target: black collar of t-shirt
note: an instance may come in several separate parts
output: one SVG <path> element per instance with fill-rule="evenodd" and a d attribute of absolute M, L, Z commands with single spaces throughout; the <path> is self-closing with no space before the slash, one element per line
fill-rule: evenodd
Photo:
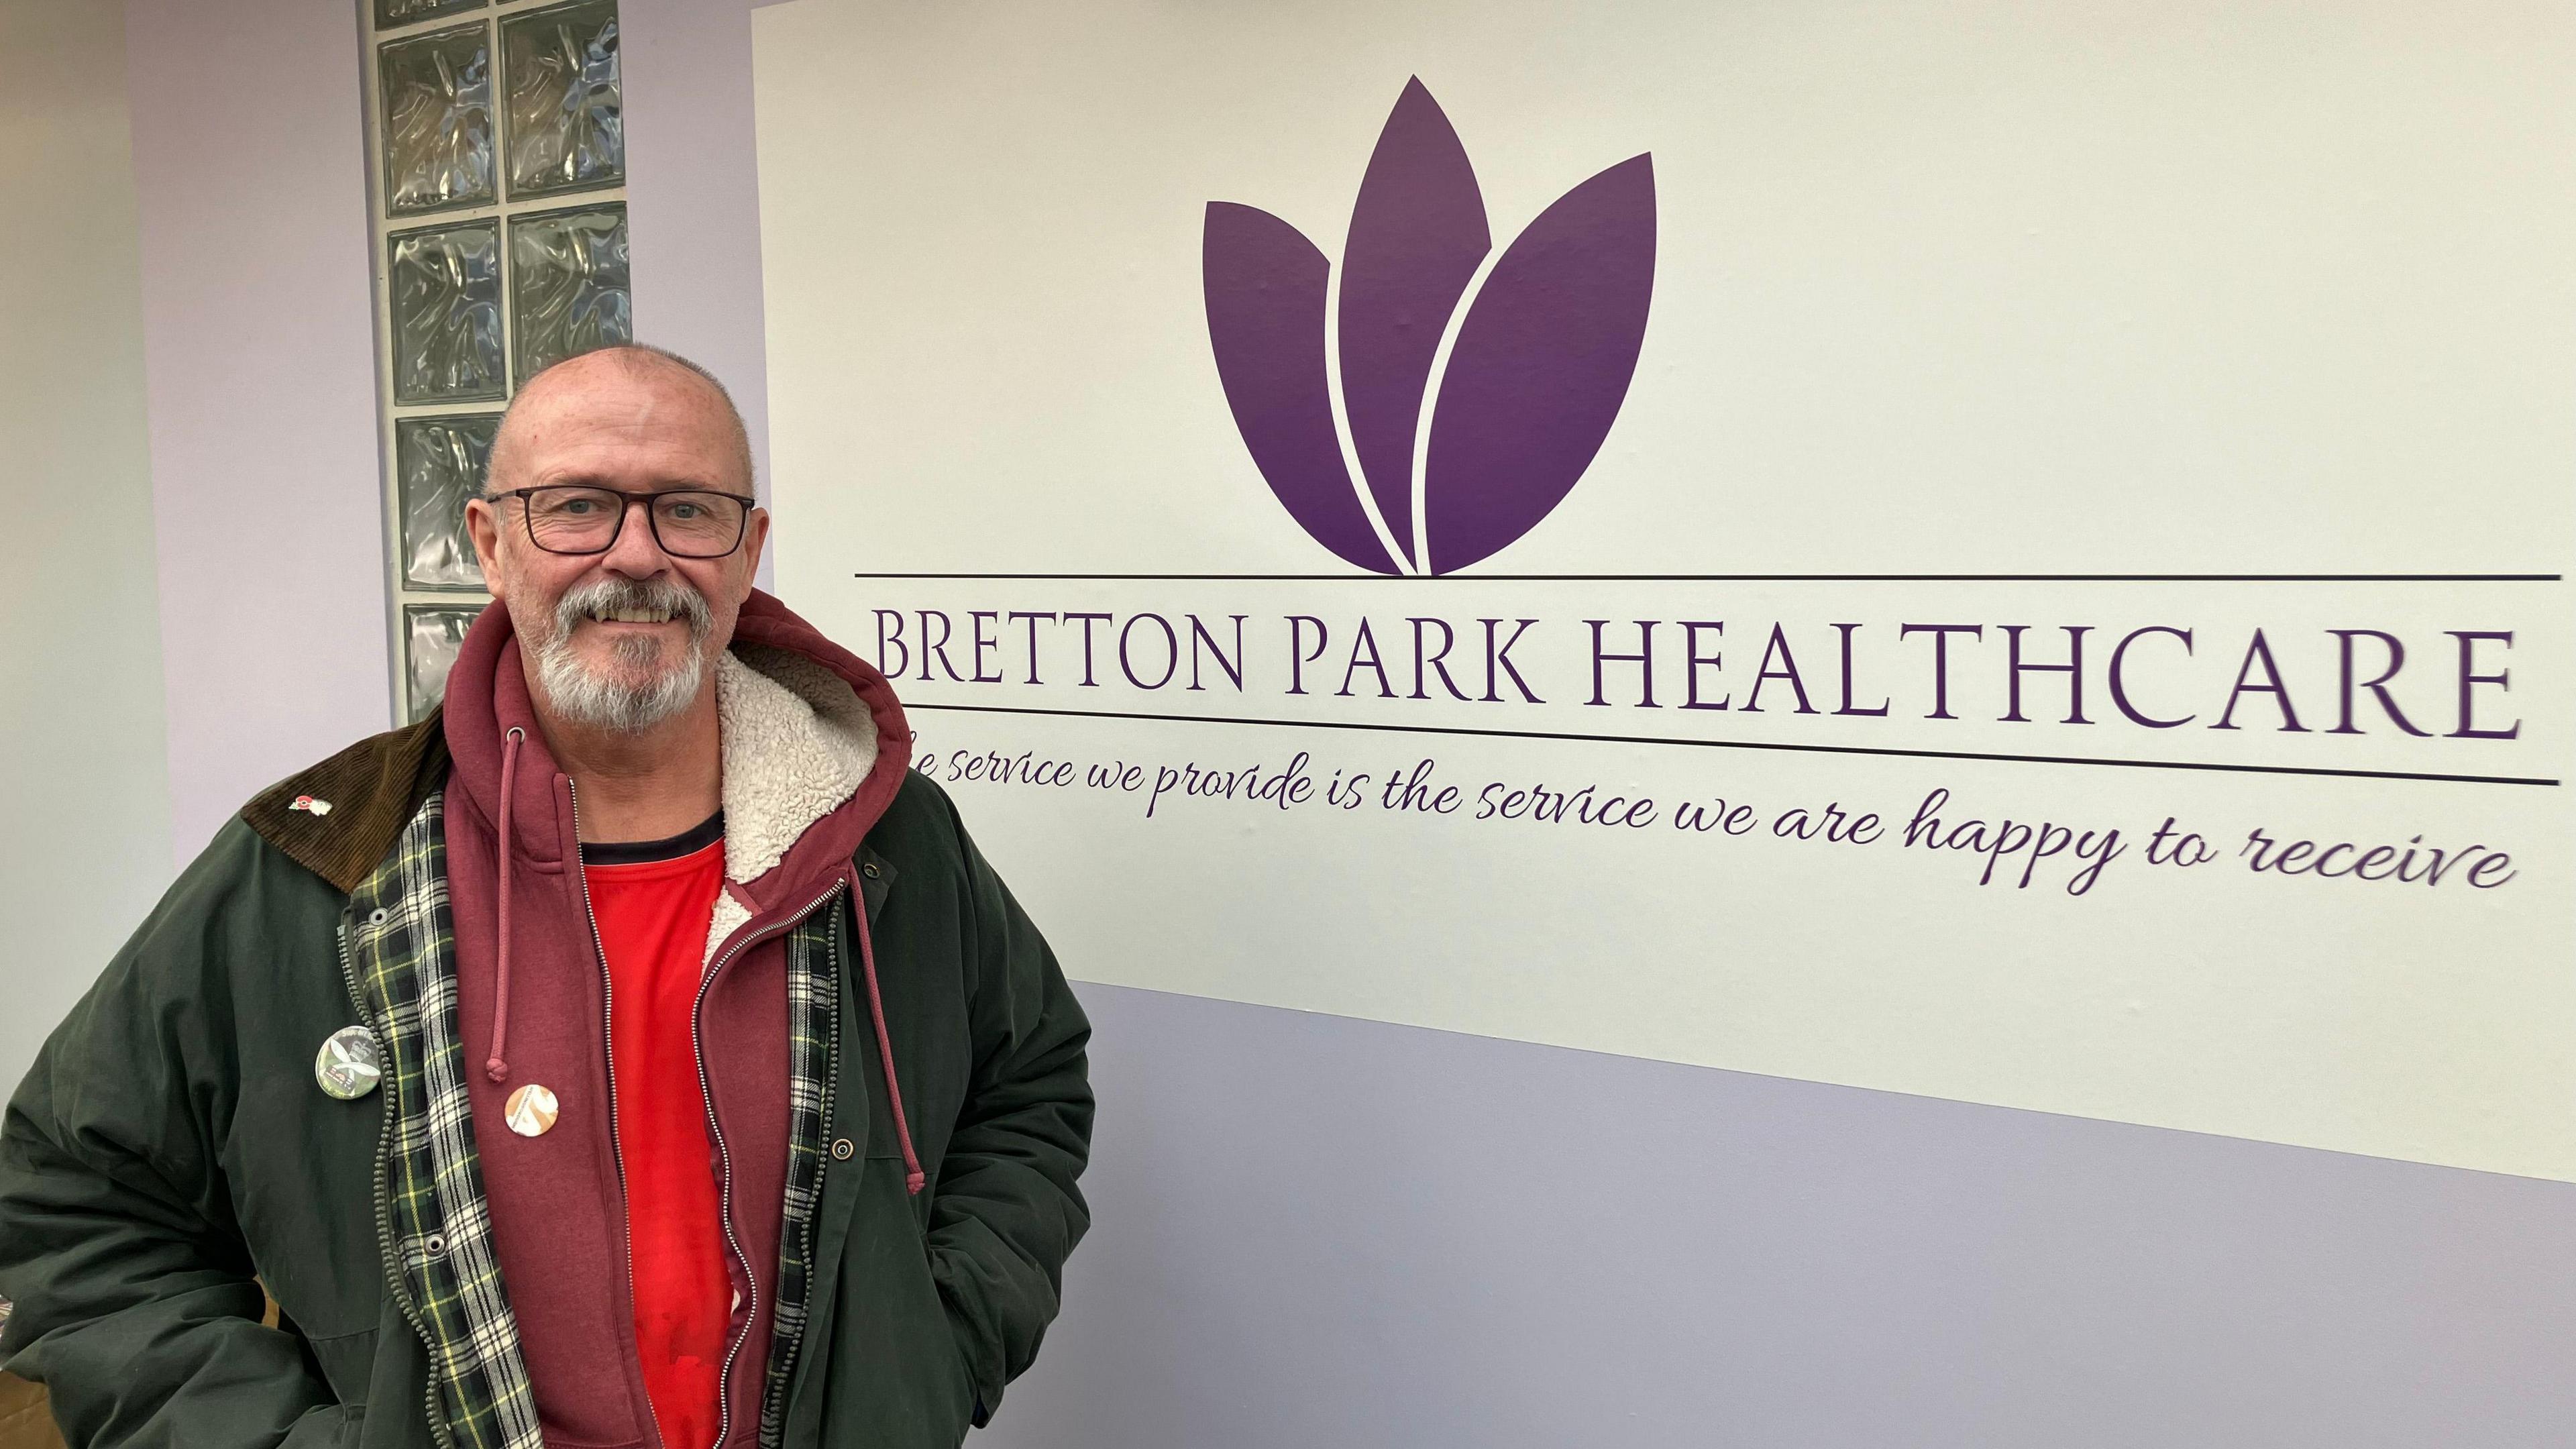
<path fill-rule="evenodd" d="M 724 833 L 724 813 L 719 809 L 712 817 L 692 829 L 664 839 L 636 842 L 584 842 L 579 849 L 584 866 L 614 866 L 652 863 L 676 859 L 696 853 L 721 840 Z"/>

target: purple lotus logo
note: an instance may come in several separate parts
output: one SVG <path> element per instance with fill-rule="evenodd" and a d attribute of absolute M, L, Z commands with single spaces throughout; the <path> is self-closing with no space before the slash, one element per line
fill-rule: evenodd
<path fill-rule="evenodd" d="M 1251 456 L 1283 505 L 1312 538 L 1345 561 L 1376 573 L 1446 574 L 1483 560 L 1529 532 L 1570 492 L 1600 448 L 1625 397 L 1642 345 L 1653 281 L 1656 212 L 1650 154 L 1641 154 L 1585 180 L 1539 214 L 1496 260 L 1474 169 L 1446 116 L 1417 78 L 1407 84 L 1383 130 L 1360 185 L 1341 264 L 1337 310 L 1328 304 L 1333 264 L 1291 224 L 1254 207 L 1215 201 L 1206 210 L 1202 271 L 1211 341 L 1226 397 Z M 1366 487 L 1357 484 L 1344 457 L 1355 458 Z"/>

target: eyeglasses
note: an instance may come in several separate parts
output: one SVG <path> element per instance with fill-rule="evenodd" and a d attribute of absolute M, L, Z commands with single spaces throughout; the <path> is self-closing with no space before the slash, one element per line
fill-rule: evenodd
<path fill-rule="evenodd" d="M 703 489 L 679 489 L 640 494 L 584 485 L 553 485 L 510 490 L 494 496 L 520 500 L 531 540 L 541 551 L 572 556 L 606 553 L 617 541 L 630 505 L 645 504 L 649 528 L 661 549 L 674 557 L 704 559 L 727 557 L 739 547 L 754 499 Z"/>

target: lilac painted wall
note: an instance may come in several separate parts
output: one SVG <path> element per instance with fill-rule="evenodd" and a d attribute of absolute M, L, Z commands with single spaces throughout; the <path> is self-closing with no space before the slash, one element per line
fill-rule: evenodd
<path fill-rule="evenodd" d="M 760 497 L 770 498 L 763 300 L 748 0 L 621 0 L 633 280 L 639 336 L 694 358 L 726 381 L 750 431 Z M 760 583 L 773 584 L 770 560 L 764 560 Z"/>
<path fill-rule="evenodd" d="M 1551 1449 L 1601 1445 L 1768 1449 L 2067 1449 L 2071 1446 L 2309 1449 L 2576 1444 L 2576 1385 L 2563 1360 L 2576 1331 L 2576 1186 L 1707 1069 L 1090 984 L 1100 1121 L 1089 1187 L 1098 1227 L 1069 1265 L 1066 1316 L 979 1444 L 991 1449 Z"/>
<path fill-rule="evenodd" d="M 127 0 L 128 72 L 139 223 L 146 375 L 175 860 L 189 859 L 249 794 L 390 721 L 390 698 L 358 34 L 354 0 Z"/>

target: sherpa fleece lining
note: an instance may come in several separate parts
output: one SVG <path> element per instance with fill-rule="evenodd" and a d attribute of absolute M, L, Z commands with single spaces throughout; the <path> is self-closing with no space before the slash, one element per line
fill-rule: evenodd
<path fill-rule="evenodd" d="M 875 721 L 853 688 L 824 665 L 789 650 L 748 645 L 719 654 L 716 670 L 727 881 L 744 885 L 772 871 L 809 827 L 851 798 L 870 774 L 879 752 Z M 711 964 L 718 948 L 752 916 L 731 890 L 718 894 L 702 964 Z"/>

